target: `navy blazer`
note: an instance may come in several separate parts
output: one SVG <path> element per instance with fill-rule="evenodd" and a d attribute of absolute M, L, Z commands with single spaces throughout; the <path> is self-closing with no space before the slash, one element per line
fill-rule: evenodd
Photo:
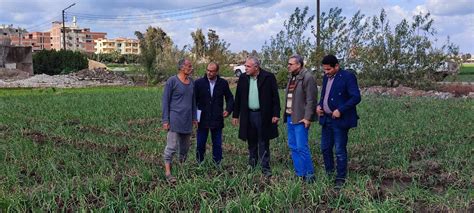
<path fill-rule="evenodd" d="M 334 79 L 328 99 L 328 105 L 331 111 L 339 110 L 341 114 L 340 118 L 333 119 L 330 115 L 325 115 L 319 118 L 319 123 L 324 126 L 325 120 L 325 116 L 331 118 L 334 126 L 341 128 L 351 128 L 357 126 L 357 122 L 359 118 L 356 110 L 356 106 L 361 100 L 360 91 L 358 85 L 356 76 L 352 73 L 341 69 L 335 75 Z M 323 84 L 320 99 L 319 106 L 323 109 L 323 102 L 326 91 L 326 86 L 329 78 L 325 75 L 323 79 Z"/>
<path fill-rule="evenodd" d="M 233 110 L 234 100 L 233 96 L 229 88 L 229 85 L 227 81 L 219 76 L 217 76 L 216 82 L 214 88 L 213 95 L 211 98 L 209 81 L 206 75 L 205 76 L 195 81 L 195 94 L 197 109 L 201 111 L 200 121 L 198 125 L 200 129 L 201 128 L 224 128 L 224 119 L 223 115 L 224 107 L 224 96 L 226 103 L 226 110 L 230 116 Z"/>

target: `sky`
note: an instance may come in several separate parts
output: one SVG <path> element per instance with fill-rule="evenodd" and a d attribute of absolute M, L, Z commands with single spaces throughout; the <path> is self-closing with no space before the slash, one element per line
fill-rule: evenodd
<path fill-rule="evenodd" d="M 180 48 L 192 44 L 190 33 L 201 27 L 206 34 L 209 28 L 215 30 L 220 37 L 230 44 L 230 49 L 235 52 L 243 50 L 251 51 L 255 50 L 260 51 L 263 44 L 283 29 L 283 23 L 294 11 L 296 7 L 302 8 L 308 5 L 310 14 L 316 14 L 316 0 L 139 0 L 30 0 L 26 1 L 10 0 L 0 0 L 0 24 L 12 24 L 16 27 L 26 28 L 29 32 L 40 31 L 48 31 L 53 20 L 61 21 L 61 11 L 73 3 L 77 3 L 66 11 L 66 18 L 69 23 L 74 15 L 80 27 L 90 28 L 94 32 L 107 32 L 107 38 L 127 37 L 135 39 L 134 32 L 139 31 L 144 32 L 148 26 L 161 27 Z M 404 18 L 410 21 L 414 15 L 429 12 L 434 20 L 434 27 L 437 32 L 436 37 L 438 46 L 444 43 L 449 36 L 451 41 L 459 46 L 461 53 L 474 53 L 474 0 L 325 0 L 321 0 L 321 12 L 327 12 L 330 8 L 337 7 L 342 8 L 342 14 L 349 19 L 359 10 L 365 15 L 370 16 L 378 15 L 383 7 L 386 11 L 389 21 L 392 27 L 399 23 Z"/>

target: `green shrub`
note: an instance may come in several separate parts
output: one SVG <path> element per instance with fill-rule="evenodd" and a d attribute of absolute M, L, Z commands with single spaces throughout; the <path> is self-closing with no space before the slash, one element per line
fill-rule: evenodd
<path fill-rule="evenodd" d="M 281 71 L 277 73 L 276 74 L 276 78 L 278 87 L 281 88 L 285 88 L 288 82 L 288 72 Z"/>
<path fill-rule="evenodd" d="M 80 52 L 68 50 L 62 50 L 58 51 L 54 50 L 43 50 L 38 52 L 33 55 L 33 68 L 35 74 L 44 74 L 53 75 L 62 74 L 66 74 L 88 68 L 88 63 L 87 56 Z"/>

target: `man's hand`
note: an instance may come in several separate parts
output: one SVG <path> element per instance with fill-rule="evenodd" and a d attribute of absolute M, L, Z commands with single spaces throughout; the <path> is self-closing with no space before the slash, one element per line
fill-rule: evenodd
<path fill-rule="evenodd" d="M 310 121 L 306 119 L 303 119 L 298 122 L 303 123 L 304 123 L 305 128 L 309 128 L 311 124 L 311 122 Z"/>
<path fill-rule="evenodd" d="M 163 128 L 166 132 L 167 131 L 171 128 L 170 127 L 169 123 L 163 123 Z"/>
<path fill-rule="evenodd" d="M 197 127 L 198 125 L 198 121 L 197 120 L 193 120 L 193 122 L 192 122 L 194 127 Z"/>
<path fill-rule="evenodd" d="M 277 117 L 272 117 L 272 122 L 273 124 L 277 124 L 279 120 L 279 118 Z"/>
<path fill-rule="evenodd" d="M 317 105 L 316 112 L 317 115 L 321 117 L 322 116 L 324 115 L 324 112 L 320 105 Z"/>
<path fill-rule="evenodd" d="M 332 114 L 332 118 L 340 118 L 341 114 L 337 108 L 336 110 L 334 110 Z"/>
<path fill-rule="evenodd" d="M 232 121 L 233 126 L 237 126 L 239 122 L 239 119 L 237 118 L 233 118 Z"/>
<path fill-rule="evenodd" d="M 223 112 L 223 117 L 225 118 L 230 114 L 226 111 Z"/>

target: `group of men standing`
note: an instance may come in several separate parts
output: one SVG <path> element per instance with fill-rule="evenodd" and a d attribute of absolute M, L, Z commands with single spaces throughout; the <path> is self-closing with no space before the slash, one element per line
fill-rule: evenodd
<path fill-rule="evenodd" d="M 190 60 L 184 58 L 178 62 L 178 74 L 169 78 L 166 83 L 163 95 L 162 106 L 163 110 L 162 115 L 163 128 L 168 131 L 167 138 L 167 143 L 164 153 L 166 179 L 171 183 L 175 183 L 176 179 L 171 173 L 171 164 L 174 153 L 178 152 L 180 162 L 184 162 L 188 153 L 193 125 L 197 127 L 197 137 L 196 158 L 199 163 L 203 161 L 209 132 L 211 132 L 213 160 L 216 164 L 220 164 L 222 158 L 222 130 L 224 126 L 224 118 L 232 114 L 232 124 L 239 127 L 239 138 L 247 142 L 249 154 L 249 165 L 253 168 L 260 165 L 263 173 L 267 177 L 271 176 L 269 141 L 279 136 L 278 127 L 281 110 L 276 77 L 271 73 L 261 68 L 259 59 L 255 57 L 248 57 L 245 63 L 246 74 L 240 76 L 237 84 L 235 100 L 230 90 L 228 82 L 218 76 L 219 64 L 212 62 L 208 64 L 205 76 L 195 81 L 190 76 L 194 71 Z M 319 118 L 319 122 L 322 126 L 321 149 L 323 156 L 326 173 L 331 176 L 336 170 L 335 187 L 340 188 L 345 182 L 347 174 L 347 148 L 348 132 L 350 128 L 357 126 L 358 117 L 355 106 L 361 101 L 360 93 L 355 75 L 347 71 L 340 69 L 336 56 L 330 55 L 324 57 L 321 64 L 325 74 L 323 80 L 321 96 L 318 103 L 318 91 L 316 82 L 312 72 L 304 68 L 304 59 L 298 55 L 294 55 L 289 58 L 288 69 L 290 76 L 285 92 L 285 101 L 283 119 L 287 126 L 288 143 L 296 176 L 309 183 L 315 181 L 314 168 L 308 141 L 310 124 Z M 336 153 L 336 169 L 334 165 L 333 146 Z"/>

